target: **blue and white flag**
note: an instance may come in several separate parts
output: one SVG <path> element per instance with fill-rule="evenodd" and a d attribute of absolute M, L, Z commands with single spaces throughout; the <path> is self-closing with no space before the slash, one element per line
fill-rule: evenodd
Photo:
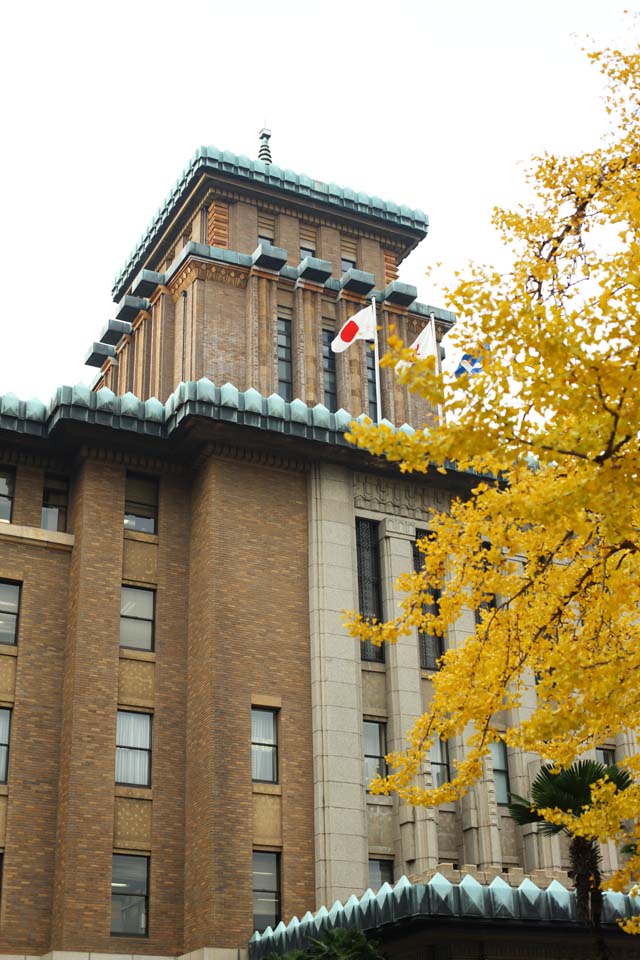
<path fill-rule="evenodd" d="M 454 375 L 457 379 L 465 373 L 471 376 L 478 374 L 482 371 L 482 361 L 480 357 L 475 357 L 467 353 L 463 353 L 454 372 Z"/>

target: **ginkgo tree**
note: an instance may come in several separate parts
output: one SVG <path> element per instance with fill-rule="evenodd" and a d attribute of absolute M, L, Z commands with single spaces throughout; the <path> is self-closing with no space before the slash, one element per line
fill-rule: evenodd
<path fill-rule="evenodd" d="M 640 732 L 640 114 L 640 49 L 590 52 L 589 56 L 604 74 L 610 128 L 592 151 L 576 156 L 534 158 L 529 176 L 532 200 L 514 211 L 495 210 L 494 222 L 512 256 L 508 273 L 473 265 L 447 296 L 459 319 L 449 339 L 481 360 L 481 373 L 457 378 L 435 372 L 433 358 L 414 362 L 400 373 L 401 380 L 444 412 L 441 422 L 409 435 L 382 425 L 352 424 L 350 439 L 360 447 L 397 462 L 402 472 L 457 469 L 478 474 L 472 493 L 429 517 L 429 535 L 421 543 L 425 568 L 400 578 L 401 612 L 392 622 L 370 622 L 352 614 L 348 627 L 356 637 L 389 643 L 415 629 L 443 636 L 467 607 L 478 611 L 476 631 L 462 644 L 448 650 L 434 679 L 430 709 L 417 720 L 404 753 L 389 755 L 390 774 L 374 783 L 373 792 L 394 793 L 414 804 L 434 805 L 463 796 L 479 778 L 492 741 L 499 739 L 562 768 L 622 731 Z M 592 806 L 579 813 L 545 810 L 548 821 L 565 825 L 573 834 L 640 844 L 640 782 L 621 793 L 606 779 L 594 785 Z M 463 735 L 466 750 L 448 783 L 425 789 L 416 778 L 435 738 L 445 739 Z M 619 890 L 640 877 L 640 851 L 608 882 Z M 384 365 L 416 358 L 398 339 L 392 337 Z M 514 710 L 535 682 L 536 706 L 529 712 Z M 640 754 L 620 761 L 640 780 Z"/>

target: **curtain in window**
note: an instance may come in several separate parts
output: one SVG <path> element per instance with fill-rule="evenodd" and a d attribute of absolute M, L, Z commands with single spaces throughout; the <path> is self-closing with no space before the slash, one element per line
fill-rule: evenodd
<path fill-rule="evenodd" d="M 252 779 L 261 781 L 276 782 L 276 751 L 275 716 L 273 712 L 265 710 L 252 710 Z"/>
<path fill-rule="evenodd" d="M 143 714 L 139 714 L 119 711 L 117 719 L 116 754 L 116 769 L 115 778 L 117 782 L 144 785 L 149 785 L 150 716 Z"/>

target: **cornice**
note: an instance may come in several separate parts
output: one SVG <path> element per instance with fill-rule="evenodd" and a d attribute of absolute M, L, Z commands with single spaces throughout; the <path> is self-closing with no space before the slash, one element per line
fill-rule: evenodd
<path fill-rule="evenodd" d="M 216 263 L 208 262 L 194 257 L 188 259 L 184 265 L 169 282 L 167 289 L 174 302 L 178 300 L 181 293 L 185 290 L 196 280 L 208 280 L 243 290 L 248 282 L 249 271 L 240 267 L 232 267 Z"/>

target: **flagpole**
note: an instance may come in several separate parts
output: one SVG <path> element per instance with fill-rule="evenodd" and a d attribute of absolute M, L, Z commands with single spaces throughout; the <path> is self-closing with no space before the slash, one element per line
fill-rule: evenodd
<path fill-rule="evenodd" d="M 442 374 L 442 366 L 440 352 L 440 348 L 437 340 L 435 318 L 434 313 L 431 311 L 430 318 L 430 323 L 432 327 L 433 341 L 435 348 L 435 372 L 438 376 Z M 442 425 L 444 420 L 443 404 L 438 404 L 437 411 L 439 425 Z"/>
<path fill-rule="evenodd" d="M 373 316 L 374 328 L 374 351 L 375 373 L 376 406 L 378 423 L 382 420 L 381 402 L 380 375 L 379 358 L 378 337 L 376 313 L 376 304 L 375 297 L 372 297 Z"/>

